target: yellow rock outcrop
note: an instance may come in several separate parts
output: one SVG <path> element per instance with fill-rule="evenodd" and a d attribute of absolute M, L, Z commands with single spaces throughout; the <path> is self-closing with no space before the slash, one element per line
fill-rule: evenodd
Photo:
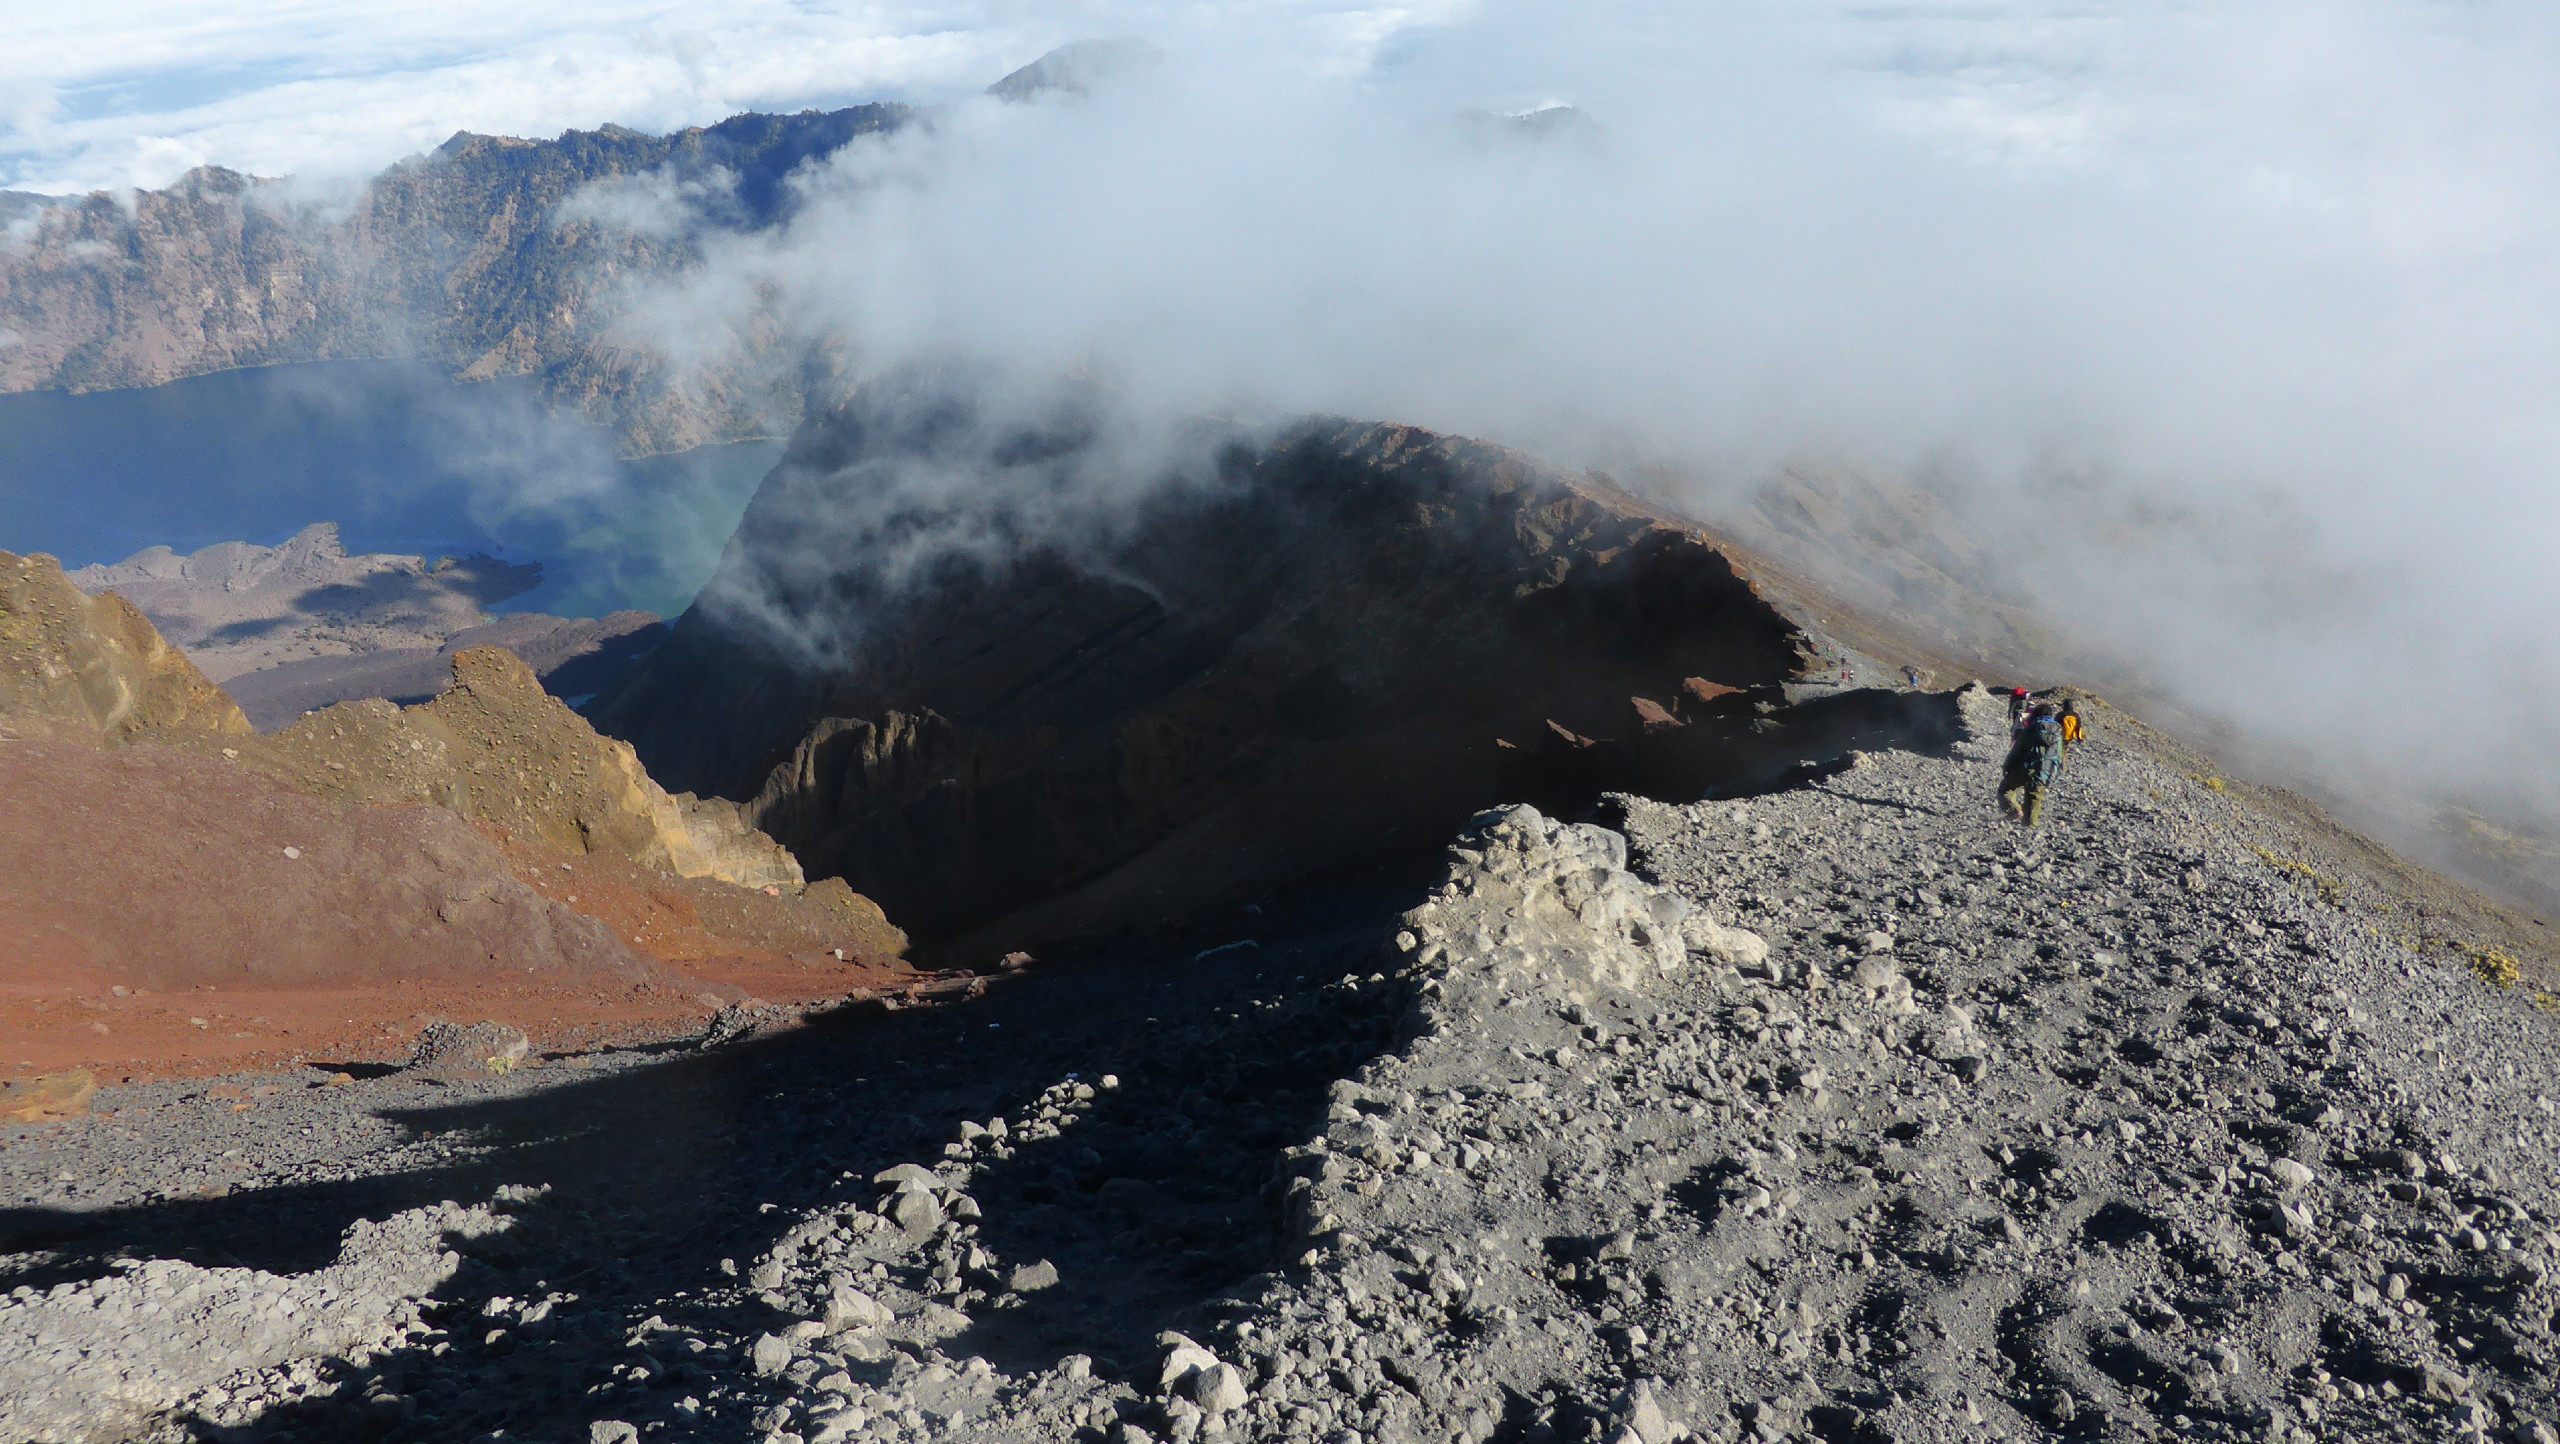
<path fill-rule="evenodd" d="M 114 744 L 154 729 L 183 729 L 247 735 L 252 728 L 238 707 L 182 653 L 169 645 L 141 613 L 112 592 L 91 599 L 70 584 L 56 558 L 41 553 L 23 557 L 0 551 L 0 717 L 11 730 L 56 740 Z"/>
<path fill-rule="evenodd" d="M 544 691 L 532 670 L 506 649 L 491 647 L 456 653 L 453 688 L 426 703 L 403 709 L 381 699 L 346 703 L 313 714 L 279 732 L 226 745 L 227 754 L 300 790 L 357 805 L 433 802 L 566 854 L 617 854 L 682 877 L 709 877 L 748 887 L 803 888 L 803 874 L 792 854 L 745 822 L 734 803 L 665 792 L 652 781 L 628 744 L 598 735 L 584 719 Z"/>

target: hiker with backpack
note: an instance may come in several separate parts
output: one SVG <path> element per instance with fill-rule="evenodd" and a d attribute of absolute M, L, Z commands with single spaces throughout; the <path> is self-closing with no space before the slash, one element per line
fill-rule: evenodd
<path fill-rule="evenodd" d="M 2069 754 L 2085 737 L 2083 722 L 2074 700 L 2066 699 L 2062 704 L 2058 719 L 2063 747 L 2063 754 L 2066 761 Z"/>
<path fill-rule="evenodd" d="M 2015 734 L 2013 745 L 2003 765 L 2000 792 L 2002 809 L 2009 818 L 2031 828 L 2040 825 L 2044 795 L 2060 769 L 2064 751 L 2063 726 L 2057 709 L 2049 703 L 2035 706 Z"/>

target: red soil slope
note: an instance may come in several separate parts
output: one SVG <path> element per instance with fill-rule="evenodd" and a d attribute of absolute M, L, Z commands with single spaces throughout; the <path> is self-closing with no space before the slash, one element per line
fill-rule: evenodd
<path fill-rule="evenodd" d="M 667 877 L 620 858 L 561 859 L 430 806 L 340 807 L 218 759 L 158 748 L 98 748 L 0 739 L 0 1077 L 90 1065 L 107 1081 L 282 1064 L 400 1060 L 426 1018 L 499 1019 L 527 1029 L 544 1048 L 688 1033 L 726 1001 L 797 1003 L 924 982 L 895 959 L 856 951 L 857 905 L 826 887 L 793 897 Z"/>

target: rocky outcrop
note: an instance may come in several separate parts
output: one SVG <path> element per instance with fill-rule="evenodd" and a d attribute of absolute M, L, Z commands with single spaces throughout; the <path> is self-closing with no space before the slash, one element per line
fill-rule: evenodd
<path fill-rule="evenodd" d="M 652 781 L 629 745 L 604 737 L 545 690 L 531 668 L 504 648 L 476 647 L 451 656 L 452 689 L 408 710 L 377 699 L 331 707 L 278 734 L 255 736 L 242 712 L 118 594 L 88 597 L 72 586 L 53 558 L 0 555 L 0 726 L 15 736 L 98 745 L 138 740 L 239 764 L 311 796 L 363 807 L 435 804 L 565 855 L 609 853 L 686 878 L 712 877 L 744 887 L 803 888 L 797 862 L 728 800 L 669 794 Z"/>
<path fill-rule="evenodd" d="M 912 928 L 993 948 L 1052 931 L 1181 915 L 1297 877 L 1415 855 L 1484 806 L 1519 800 L 1570 810 L 1608 787 L 1652 783 L 1676 796 L 1777 781 L 1804 763 L 1938 726 L 1944 705 L 1850 689 L 1792 701 L 1787 688 L 1825 644 L 1716 538 L 1594 476 L 1568 474 L 1503 448 L 1400 426 L 1330 420 L 1228 441 L 1208 475 L 1143 492 L 1105 539 L 1024 547 L 1002 564 L 916 562 L 942 529 L 1022 534 L 1032 517 L 939 511 L 907 477 L 968 468 L 981 494 L 1035 496 L 1052 475 L 1097 487 L 1074 440 L 1008 447 L 946 396 L 904 400 L 881 391 L 805 432 L 758 494 L 713 584 L 633 680 L 589 709 L 670 784 L 735 797 L 817 875 L 841 875 Z M 1680 699 L 1661 736 L 1644 728 L 1636 698 Z"/>
<path fill-rule="evenodd" d="M 786 116 L 749 114 L 657 137 L 615 126 L 539 141 L 461 134 L 370 179 L 342 210 L 304 204 L 290 187 L 213 166 L 194 170 L 166 190 L 69 199 L 14 217 L 15 238 L 0 250 L 0 326 L 16 343 L 0 349 L 0 391 L 141 387 L 218 370 L 308 360 L 410 358 L 443 363 L 461 380 L 533 376 L 556 406 L 620 426 L 630 450 L 659 453 L 786 428 L 800 415 L 799 375 L 769 318 L 732 317 L 743 352 L 730 367 L 685 372 L 615 333 L 633 282 L 679 275 L 700 261 L 702 232 L 764 228 L 788 213 L 793 195 L 784 180 L 803 162 L 907 122 L 907 107 L 876 105 Z M 644 207 L 656 195 L 687 199 L 683 220 L 652 225 Z"/>
<path fill-rule="evenodd" d="M 275 734 L 239 740 L 223 754 L 306 793 L 357 806 L 435 803 L 563 855 L 612 854 L 683 877 L 713 877 L 745 887 L 802 888 L 803 876 L 791 854 L 749 825 L 733 802 L 669 794 L 653 782 L 628 745 L 602 736 L 543 688 L 529 667 L 503 648 L 476 648 L 452 657 L 452 688 L 427 703 L 404 709 L 377 699 L 333 706 Z"/>
<path fill-rule="evenodd" d="M 1596 987 L 1639 992 L 1685 965 L 1692 908 L 1686 900 L 1629 875 L 1624 836 L 1594 825 L 1559 823 L 1524 805 L 1481 814 L 1451 849 L 1448 874 L 1432 899 L 1405 915 L 1395 943 L 1425 968 L 1440 963 L 1455 950 L 1467 953 L 1502 988 L 1518 991 L 1538 986 L 1585 999 Z"/>
<path fill-rule="evenodd" d="M 15 733 L 102 744 L 123 742 L 152 729 L 178 728 L 226 734 L 249 733 L 250 725 L 237 706 L 125 600 L 112 594 L 91 598 L 72 585 L 55 559 L 41 554 L 23 558 L 0 551 L 0 727 Z"/>
<path fill-rule="evenodd" d="M 478 556 L 460 559 L 384 554 L 349 556 L 334 523 L 315 523 L 275 548 L 229 541 L 183 556 L 156 546 L 112 565 L 91 565 L 68 573 L 71 583 L 93 596 L 112 590 L 132 604 L 212 677 L 218 681 L 312 656 L 357 656 L 388 650 L 436 649 L 456 634 L 486 622 L 486 608 L 530 590 L 541 582 L 541 567 Z"/>

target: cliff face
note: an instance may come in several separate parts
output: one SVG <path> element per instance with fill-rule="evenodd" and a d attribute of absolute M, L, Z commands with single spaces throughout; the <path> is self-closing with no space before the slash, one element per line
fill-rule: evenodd
<path fill-rule="evenodd" d="M 758 495 L 711 589 L 625 687 L 590 709 L 670 784 L 733 796 L 817 875 L 840 875 L 918 932 L 987 948 L 1092 924 L 1153 921 L 1297 877 L 1399 855 L 1496 800 L 1659 778 L 1674 792 L 1769 775 L 1863 730 L 1908 728 L 1892 707 L 1788 708 L 1783 689 L 1819 647 L 1711 538 L 1596 478 L 1570 476 L 1502 448 L 1399 426 L 1330 421 L 1228 448 L 1213 480 L 1158 490 L 1107 543 L 913 569 L 919 537 L 954 525 L 897 480 L 931 466 L 948 430 L 873 408 L 811 424 Z"/>
<path fill-rule="evenodd" d="M 293 187 L 207 166 L 164 191 L 92 196 L 40 208 L 13 196 L 0 248 L 0 390 L 133 388 L 230 368 L 330 359 L 419 358 L 451 367 L 458 380 L 535 376 L 554 405 L 621 428 L 631 451 L 663 452 L 790 427 L 801 413 L 800 387 L 769 317 L 731 318 L 746 350 L 729 368 L 677 378 L 660 357 L 619 344 L 612 333 L 630 282 L 679 274 L 700 261 L 700 230 L 634 221 L 652 195 L 682 195 L 701 226 L 740 231 L 774 224 L 792 205 L 786 178 L 801 163 L 907 121 L 907 107 L 874 105 L 789 116 L 745 115 L 659 137 L 610 126 L 542 142 L 464 134 L 372 178 L 343 206 L 307 200 Z"/>

